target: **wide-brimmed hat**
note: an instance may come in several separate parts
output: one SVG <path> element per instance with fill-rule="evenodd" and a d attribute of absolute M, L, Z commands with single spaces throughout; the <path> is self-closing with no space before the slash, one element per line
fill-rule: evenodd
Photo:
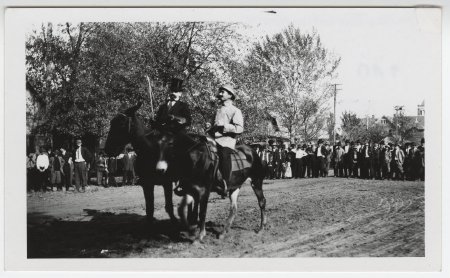
<path fill-rule="evenodd" d="M 183 80 L 178 78 L 172 78 L 170 85 L 170 92 L 182 92 L 183 90 Z"/>
<path fill-rule="evenodd" d="M 324 142 L 323 139 L 319 139 L 318 142 L 318 144 L 320 144 Z"/>
<path fill-rule="evenodd" d="M 224 90 L 225 90 L 231 94 L 232 95 L 231 99 L 234 100 L 237 98 L 236 92 L 235 91 L 232 85 L 230 84 L 225 84 L 219 87 L 219 91 L 223 89 Z"/>

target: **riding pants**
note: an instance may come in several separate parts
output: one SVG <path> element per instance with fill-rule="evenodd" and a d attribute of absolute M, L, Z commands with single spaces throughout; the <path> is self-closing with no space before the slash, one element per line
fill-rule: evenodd
<path fill-rule="evenodd" d="M 234 151 L 230 148 L 221 146 L 222 145 L 217 144 L 219 159 L 219 168 L 223 177 L 223 178 L 227 183 L 228 185 L 231 175 L 232 166 L 231 161 L 231 153 Z"/>

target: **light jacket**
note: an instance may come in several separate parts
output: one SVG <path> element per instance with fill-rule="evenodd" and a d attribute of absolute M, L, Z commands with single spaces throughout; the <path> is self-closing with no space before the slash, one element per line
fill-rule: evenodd
<path fill-rule="evenodd" d="M 234 149 L 236 144 L 236 140 L 235 136 L 242 133 L 243 131 L 244 122 L 241 110 L 234 106 L 231 100 L 227 100 L 217 111 L 215 119 L 215 126 L 224 126 L 223 133 L 218 132 L 214 133 L 216 142 L 221 146 L 230 148 Z"/>

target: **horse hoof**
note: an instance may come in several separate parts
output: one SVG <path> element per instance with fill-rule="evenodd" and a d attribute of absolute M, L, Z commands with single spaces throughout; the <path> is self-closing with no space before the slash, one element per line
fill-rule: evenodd
<path fill-rule="evenodd" d="M 255 229 L 255 233 L 257 234 L 261 234 L 264 230 L 263 228 L 257 228 L 259 229 Z"/>
<path fill-rule="evenodd" d="M 180 232 L 179 236 L 183 241 L 187 241 L 191 243 L 194 243 L 196 239 L 196 237 L 191 235 L 189 232 L 183 231 L 184 232 Z"/>

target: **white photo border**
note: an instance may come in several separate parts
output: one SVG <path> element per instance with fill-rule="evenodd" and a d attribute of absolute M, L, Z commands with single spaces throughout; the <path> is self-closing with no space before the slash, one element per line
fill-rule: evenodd
<path fill-rule="evenodd" d="M 33 16 L 36 20 L 36 11 L 32 9 L 7 9 L 6 14 L 5 36 L 6 40 L 5 73 L 5 160 L 12 163 L 5 163 L 5 266 L 7 270 L 112 271 L 165 271 L 169 269 L 173 271 L 349 271 L 434 271 L 440 270 L 441 250 L 441 194 L 448 190 L 441 189 L 441 165 L 435 161 L 441 161 L 442 152 L 441 105 L 443 103 L 441 94 L 435 97 L 427 97 L 426 137 L 427 145 L 426 165 L 437 165 L 437 167 L 427 167 L 426 176 L 426 198 L 425 214 L 426 218 L 426 254 L 424 258 L 346 258 L 256 259 L 56 259 L 26 259 L 26 217 L 26 199 L 23 188 L 17 185 L 25 184 L 25 169 L 17 166 L 25 165 L 24 156 L 19 155 L 11 162 L 10 158 L 17 156 L 17 150 L 24 149 L 25 143 L 25 95 L 13 92 L 25 92 L 24 76 L 25 72 L 24 17 Z M 72 9 L 39 9 L 39 14 L 43 15 L 46 20 L 61 21 L 99 21 L 99 14 L 107 15 L 108 21 L 128 21 L 123 18 L 133 14 L 133 21 L 145 21 L 148 10 L 140 9 L 83 9 L 81 14 L 76 12 L 80 10 Z M 183 13 L 179 13 L 174 21 L 183 21 L 187 13 L 183 9 Z M 214 268 L 205 268 L 205 266 L 214 266 Z M 170 8 L 172 13 L 176 8 Z M 235 266 L 231 270 L 230 265 Z"/>

